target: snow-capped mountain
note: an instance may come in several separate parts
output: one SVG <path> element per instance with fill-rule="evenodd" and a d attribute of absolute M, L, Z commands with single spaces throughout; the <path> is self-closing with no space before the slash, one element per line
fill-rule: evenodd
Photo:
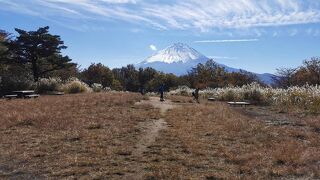
<path fill-rule="evenodd" d="M 182 43 L 176 43 L 162 50 L 161 50 L 152 56 L 148 57 L 148 58 L 135 66 L 144 68 L 151 67 L 159 71 L 167 73 L 172 73 L 176 75 L 182 75 L 187 73 L 193 67 L 200 63 L 205 63 L 209 58 L 203 55 L 197 51 L 186 44 Z M 261 81 L 267 84 L 272 84 L 272 78 L 274 75 L 266 73 L 264 74 L 259 74 L 255 73 Z M 225 65 L 216 63 L 222 67 L 224 67 L 227 72 L 239 72 L 240 69 L 229 67 Z"/>
<path fill-rule="evenodd" d="M 142 63 L 144 64 L 157 62 L 161 62 L 170 64 L 175 63 L 188 63 L 188 62 L 197 60 L 201 59 L 208 59 L 208 58 L 201 54 L 199 52 L 185 44 L 181 43 L 177 43 L 165 49 L 158 52 L 152 56 L 148 58 L 144 61 Z"/>

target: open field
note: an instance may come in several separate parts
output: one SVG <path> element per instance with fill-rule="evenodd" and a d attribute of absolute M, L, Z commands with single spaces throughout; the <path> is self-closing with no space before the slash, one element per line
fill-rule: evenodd
<path fill-rule="evenodd" d="M 98 179 L 242 179 L 287 179 L 291 178 L 316 179 L 320 178 L 320 117 L 315 115 L 295 114 L 280 113 L 268 107 L 253 106 L 246 108 L 232 108 L 221 102 L 207 102 L 202 99 L 201 104 L 192 103 L 191 97 L 173 96 L 163 103 L 158 102 L 157 98 L 149 98 L 131 93 L 90 93 L 77 95 L 53 96 L 43 96 L 38 99 L 22 100 L 0 101 L 0 179 L 39 179 L 48 178 L 59 179 L 63 178 Z"/>
<path fill-rule="evenodd" d="M 67 177 L 98 178 L 115 178 L 120 177 L 130 171 L 131 165 L 135 163 L 135 159 L 130 160 L 130 154 L 133 150 L 135 144 L 138 140 L 138 136 L 142 133 L 138 126 L 140 122 L 158 118 L 160 114 L 158 110 L 146 105 L 133 105 L 144 97 L 136 94 L 116 94 L 86 94 L 55 97 L 42 97 L 38 99 L 23 100 L 1 101 L 0 112 L 1 125 L 0 138 L 1 145 L 0 152 L 0 178 L 19 178 L 23 179 L 46 178 L 56 178 L 58 179 Z"/>

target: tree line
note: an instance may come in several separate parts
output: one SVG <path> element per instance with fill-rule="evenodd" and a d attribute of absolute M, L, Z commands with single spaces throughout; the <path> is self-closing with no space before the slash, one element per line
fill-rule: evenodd
<path fill-rule="evenodd" d="M 129 65 L 119 68 L 111 69 L 100 63 L 92 63 L 89 67 L 82 69 L 69 57 L 62 54 L 62 51 L 67 48 L 59 35 L 52 35 L 49 31 L 49 26 L 41 27 L 34 31 L 27 31 L 20 29 L 15 29 L 17 36 L 14 36 L 6 31 L 0 30 L 0 95 L 7 94 L 14 90 L 21 90 L 31 88 L 42 78 L 58 77 L 62 80 L 65 81 L 72 77 L 76 77 L 90 86 L 97 83 L 115 90 L 139 92 L 142 88 L 146 91 L 157 91 L 160 85 L 164 84 L 167 90 L 183 85 L 195 88 L 234 86 L 240 86 L 254 82 L 259 82 L 259 79 L 253 74 L 243 71 L 229 73 L 223 68 L 218 66 L 212 59 L 203 64 L 199 64 L 193 68 L 185 75 L 181 76 L 160 72 L 152 68 L 137 68 L 133 65 Z M 297 70 L 285 69 L 278 70 L 279 76 L 275 80 L 279 86 L 286 86 L 300 84 L 304 82 L 320 84 L 320 63 L 319 59 L 313 59 L 310 61 L 305 61 L 304 66 Z"/>
<path fill-rule="evenodd" d="M 274 79 L 275 85 L 278 87 L 286 88 L 292 86 L 303 86 L 307 84 L 310 85 L 320 85 L 320 58 L 318 57 L 312 57 L 312 58 L 308 60 L 304 60 L 302 65 L 298 67 L 294 68 L 281 68 L 277 70 L 277 75 Z"/>

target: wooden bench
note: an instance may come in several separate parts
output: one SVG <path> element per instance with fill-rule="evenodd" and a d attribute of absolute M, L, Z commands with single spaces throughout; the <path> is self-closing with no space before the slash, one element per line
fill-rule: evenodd
<path fill-rule="evenodd" d="M 247 102 L 227 102 L 227 104 L 229 104 L 231 106 L 244 106 L 245 107 L 251 105 L 251 103 Z"/>
<path fill-rule="evenodd" d="M 33 95 L 34 93 L 34 91 L 32 90 L 24 90 L 20 91 L 13 91 L 12 93 L 16 94 L 18 97 L 16 98 L 30 98 L 25 96 L 29 95 Z"/>
<path fill-rule="evenodd" d="M 215 101 L 217 99 L 213 98 L 208 98 L 208 101 Z"/>
<path fill-rule="evenodd" d="M 24 95 L 24 98 L 37 98 L 41 95 L 37 94 L 30 94 L 28 95 Z"/>
<path fill-rule="evenodd" d="M 57 92 L 52 95 L 58 95 L 59 96 L 64 95 L 64 92 Z"/>
<path fill-rule="evenodd" d="M 11 99 L 18 98 L 18 95 L 14 94 L 16 95 L 5 95 L 4 97 L 7 99 Z"/>
<path fill-rule="evenodd" d="M 64 92 L 50 92 L 52 93 L 48 93 L 48 95 L 52 95 L 59 96 L 64 95 Z"/>

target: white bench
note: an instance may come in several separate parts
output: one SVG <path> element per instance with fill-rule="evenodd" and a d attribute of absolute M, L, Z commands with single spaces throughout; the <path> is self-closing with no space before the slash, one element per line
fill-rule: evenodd
<path fill-rule="evenodd" d="M 248 102 L 227 102 L 227 104 L 229 104 L 231 106 L 248 106 L 252 104 Z"/>
<path fill-rule="evenodd" d="M 28 95 L 25 95 L 24 98 L 37 98 L 41 95 L 37 94 L 32 94 Z"/>

